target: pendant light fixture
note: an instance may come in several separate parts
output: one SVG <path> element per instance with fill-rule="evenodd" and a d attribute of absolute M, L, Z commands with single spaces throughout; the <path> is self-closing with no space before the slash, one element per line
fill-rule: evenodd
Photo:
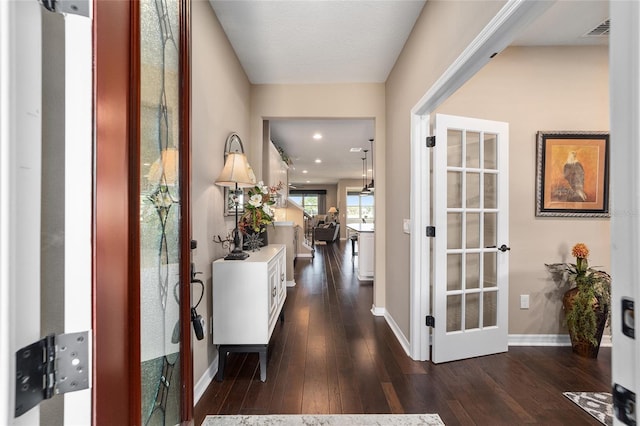
<path fill-rule="evenodd" d="M 370 195 L 370 190 L 368 189 L 367 182 L 368 175 L 366 170 L 366 166 L 367 154 L 368 150 L 365 149 L 364 152 L 365 156 L 362 158 L 363 162 L 363 172 L 362 177 L 363 175 L 363 187 L 361 191 L 361 195 Z"/>
<path fill-rule="evenodd" d="M 367 187 L 371 193 L 375 190 L 374 181 L 374 166 L 373 147 L 373 143 L 374 139 L 372 138 L 370 139 L 369 139 L 371 150 L 371 156 L 372 168 L 371 166 L 372 173 L 371 180 L 368 186 Z"/>

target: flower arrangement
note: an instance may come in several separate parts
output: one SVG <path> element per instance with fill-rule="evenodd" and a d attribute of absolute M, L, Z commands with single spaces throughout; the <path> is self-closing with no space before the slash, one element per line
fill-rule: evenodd
<path fill-rule="evenodd" d="M 590 268 L 588 264 L 589 248 L 583 243 L 576 243 L 571 250 L 572 256 L 576 258 L 576 263 L 567 263 L 551 264 L 547 266 L 552 273 L 563 273 L 562 283 L 569 281 L 570 288 L 565 294 L 564 298 L 566 313 L 566 323 L 571 335 L 578 340 L 587 341 L 593 345 L 599 344 L 597 337 L 598 323 L 599 317 L 606 316 L 606 325 L 610 320 L 611 290 L 611 277 L 606 272 Z M 566 308 L 569 301 L 570 308 Z"/>
<path fill-rule="evenodd" d="M 278 190 L 282 188 L 282 182 L 276 186 L 268 187 L 261 181 L 255 186 L 248 190 L 248 194 L 247 201 L 244 205 L 244 214 L 240 217 L 238 225 L 241 232 L 246 233 L 250 230 L 257 233 L 266 230 L 266 225 L 274 223 L 274 211 L 271 206 L 275 204 L 274 197 Z"/>

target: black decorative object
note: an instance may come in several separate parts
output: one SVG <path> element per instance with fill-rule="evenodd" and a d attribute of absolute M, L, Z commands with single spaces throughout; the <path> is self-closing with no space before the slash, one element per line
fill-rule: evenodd
<path fill-rule="evenodd" d="M 259 250 L 261 246 L 262 247 L 268 245 L 268 236 L 266 228 L 260 231 L 261 232 L 256 232 L 250 229 L 247 229 L 244 235 L 243 248 L 253 251 Z"/>

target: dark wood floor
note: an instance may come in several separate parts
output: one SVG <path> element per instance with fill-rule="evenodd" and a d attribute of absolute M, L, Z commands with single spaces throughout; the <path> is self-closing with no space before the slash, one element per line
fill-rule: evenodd
<path fill-rule="evenodd" d="M 530 424 L 553 425 L 599 425 L 596 421 L 563 396 L 563 391 L 610 391 L 610 348 L 602 348 L 598 360 L 579 358 L 567 347 L 511 347 L 507 353 L 438 365 L 413 361 L 407 356 L 383 318 L 371 315 L 372 282 L 359 282 L 355 276 L 350 243 L 341 242 L 317 247 L 315 260 L 300 259 L 296 266 L 296 287 L 288 289 L 285 306 L 286 320 L 277 325 L 271 340 L 266 383 L 260 382 L 257 354 L 229 354 L 224 382 L 213 382 L 195 408 L 195 421 L 198 426 L 207 414 L 274 414 L 389 413 L 438 413 L 447 425 L 513 425 Z"/>

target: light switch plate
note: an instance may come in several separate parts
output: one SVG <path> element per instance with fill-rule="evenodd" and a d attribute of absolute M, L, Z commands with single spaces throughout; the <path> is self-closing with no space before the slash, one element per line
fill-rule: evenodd
<path fill-rule="evenodd" d="M 520 295 L 520 309 L 529 309 L 529 295 Z"/>
<path fill-rule="evenodd" d="M 403 219 L 403 232 L 407 234 L 410 234 L 410 228 L 411 222 L 410 224 L 410 219 Z"/>

